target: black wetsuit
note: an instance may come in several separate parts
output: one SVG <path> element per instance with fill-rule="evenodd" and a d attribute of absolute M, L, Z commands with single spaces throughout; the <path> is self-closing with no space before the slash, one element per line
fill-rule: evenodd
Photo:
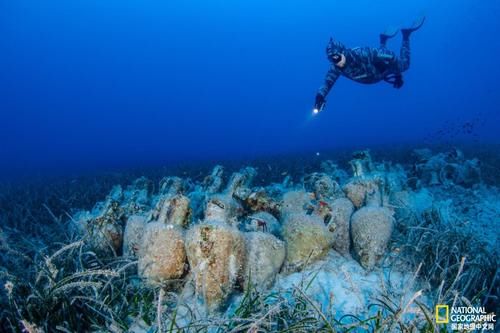
<path fill-rule="evenodd" d="M 331 40 L 327 49 L 327 53 L 330 60 L 333 53 L 340 53 L 344 55 L 346 59 L 345 66 L 341 68 L 332 63 L 325 79 L 325 82 L 318 92 L 318 93 L 324 100 L 336 81 L 341 75 L 359 83 L 370 84 L 382 81 L 386 81 L 392 84 L 397 88 L 401 87 L 403 83 L 401 74 L 409 68 L 410 62 L 410 44 L 408 38 L 404 38 L 401 48 L 399 57 L 392 51 L 386 48 L 385 41 L 381 43 L 380 48 L 361 47 L 349 49 L 338 43 Z"/>

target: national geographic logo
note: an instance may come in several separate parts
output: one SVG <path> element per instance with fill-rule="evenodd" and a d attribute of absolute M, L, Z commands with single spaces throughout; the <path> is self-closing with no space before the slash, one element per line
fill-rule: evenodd
<path fill-rule="evenodd" d="M 445 324 L 449 323 L 449 306 L 447 305 L 436 305 L 435 314 L 436 319 L 436 323 L 441 324 Z"/>
<path fill-rule="evenodd" d="M 474 331 L 478 330 L 485 331 L 495 331 L 496 317 L 495 313 L 488 313 L 484 307 L 450 307 L 447 305 L 436 305 L 435 312 L 435 319 L 437 324 L 450 324 L 451 330 L 468 331 Z"/>

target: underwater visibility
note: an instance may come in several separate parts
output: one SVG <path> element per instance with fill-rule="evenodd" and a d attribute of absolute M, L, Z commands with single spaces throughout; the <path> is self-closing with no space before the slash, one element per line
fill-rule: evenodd
<path fill-rule="evenodd" d="M 114 333 L 189 332 L 332 332 L 498 332 L 500 308 L 499 260 L 500 246 L 500 92 L 498 88 L 500 43 L 500 2 L 495 0 L 351 1 L 242 1 L 30 0 L 0 2 L 0 246 L 0 332 L 110 332 Z"/>

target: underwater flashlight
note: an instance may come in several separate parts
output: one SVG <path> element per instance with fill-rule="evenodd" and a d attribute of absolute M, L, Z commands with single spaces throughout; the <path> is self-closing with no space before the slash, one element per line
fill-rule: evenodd
<path fill-rule="evenodd" d="M 326 104 L 324 101 L 320 106 L 315 106 L 313 109 L 313 114 L 316 115 L 321 112 L 322 112 Z"/>
<path fill-rule="evenodd" d="M 319 113 L 324 109 L 326 102 L 324 96 L 319 93 L 318 93 L 315 98 L 315 102 L 313 106 L 313 115 L 315 115 Z"/>

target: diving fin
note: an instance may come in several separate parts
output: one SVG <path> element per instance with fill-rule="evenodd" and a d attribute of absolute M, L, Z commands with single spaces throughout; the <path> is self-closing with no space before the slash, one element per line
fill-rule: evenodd
<path fill-rule="evenodd" d="M 396 36 L 399 31 L 399 28 L 395 27 L 390 27 L 381 34 L 388 37 L 386 38 L 392 38 Z"/>
<path fill-rule="evenodd" d="M 424 23 L 426 18 L 425 16 L 421 16 L 419 19 L 415 20 L 411 26 L 410 27 L 401 29 L 402 34 L 404 39 L 408 39 L 411 34 L 421 28 Z"/>
<path fill-rule="evenodd" d="M 380 35 L 380 43 L 381 45 L 385 45 L 388 39 L 395 37 L 399 31 L 399 28 L 396 28 L 392 27 L 387 29 L 382 33 Z"/>

